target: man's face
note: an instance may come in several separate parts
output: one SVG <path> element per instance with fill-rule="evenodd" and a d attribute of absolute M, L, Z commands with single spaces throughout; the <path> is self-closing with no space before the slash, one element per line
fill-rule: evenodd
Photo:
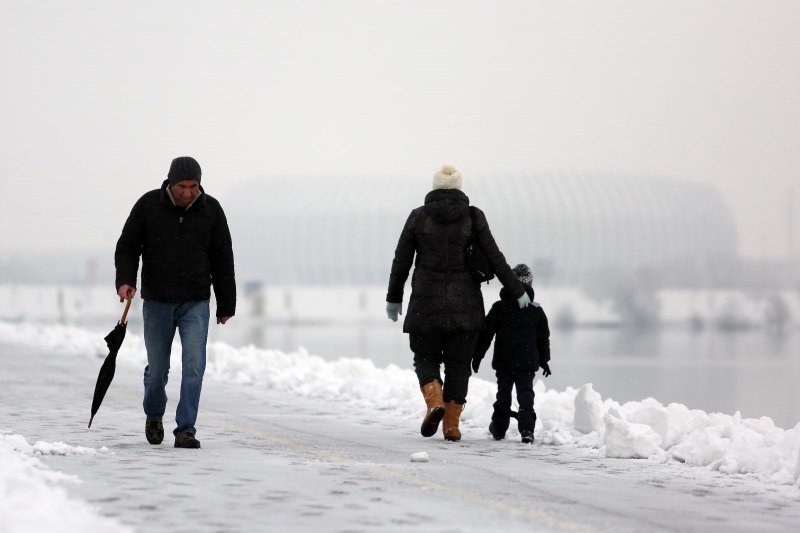
<path fill-rule="evenodd" d="M 194 180 L 183 180 L 171 186 L 170 189 L 176 205 L 183 207 L 188 206 L 199 194 L 199 182 Z"/>

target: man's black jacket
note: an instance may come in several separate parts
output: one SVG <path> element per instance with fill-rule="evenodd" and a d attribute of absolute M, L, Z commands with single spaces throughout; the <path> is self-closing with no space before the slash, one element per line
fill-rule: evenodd
<path fill-rule="evenodd" d="M 217 200 L 207 194 L 200 188 L 201 194 L 190 207 L 176 207 L 167 193 L 168 183 L 166 179 L 160 188 L 144 194 L 135 204 L 124 226 L 115 250 L 116 284 L 117 289 L 124 284 L 136 286 L 139 257 L 142 257 L 142 278 L 141 297 L 146 300 L 175 303 L 206 300 L 210 299 L 210 288 L 213 284 L 217 305 L 216 317 L 235 315 L 236 291 L 231 236 L 223 209 Z"/>

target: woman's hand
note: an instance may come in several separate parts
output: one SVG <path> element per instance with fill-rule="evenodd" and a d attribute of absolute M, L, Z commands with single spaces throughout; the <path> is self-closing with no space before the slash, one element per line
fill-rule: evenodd
<path fill-rule="evenodd" d="M 531 300 L 527 292 L 523 293 L 517 300 L 518 304 L 519 304 L 519 308 L 522 309 L 526 307 L 531 304 Z"/>
<path fill-rule="evenodd" d="M 398 319 L 398 315 L 402 315 L 402 303 L 397 303 L 387 302 L 386 309 L 387 317 L 395 323 Z"/>

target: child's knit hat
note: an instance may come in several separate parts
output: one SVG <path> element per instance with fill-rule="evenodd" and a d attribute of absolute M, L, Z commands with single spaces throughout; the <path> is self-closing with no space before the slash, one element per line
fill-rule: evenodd
<path fill-rule="evenodd" d="M 517 264 L 512 270 L 519 280 L 519 281 L 525 285 L 532 285 L 533 274 L 531 270 L 527 265 L 523 264 Z"/>

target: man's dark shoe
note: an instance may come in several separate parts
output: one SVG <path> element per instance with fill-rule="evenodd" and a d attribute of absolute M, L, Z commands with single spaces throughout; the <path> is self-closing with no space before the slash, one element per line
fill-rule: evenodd
<path fill-rule="evenodd" d="M 162 443 L 164 436 L 164 432 L 162 422 L 162 420 L 146 419 L 145 432 L 147 440 L 150 444 L 157 445 Z"/>
<path fill-rule="evenodd" d="M 521 439 L 522 443 L 533 443 L 534 439 L 534 432 L 531 430 L 525 430 L 521 432 Z"/>
<path fill-rule="evenodd" d="M 174 447 L 177 448 L 186 448 L 197 449 L 201 447 L 200 442 L 196 439 L 194 435 L 188 432 L 178 434 L 175 438 Z"/>

